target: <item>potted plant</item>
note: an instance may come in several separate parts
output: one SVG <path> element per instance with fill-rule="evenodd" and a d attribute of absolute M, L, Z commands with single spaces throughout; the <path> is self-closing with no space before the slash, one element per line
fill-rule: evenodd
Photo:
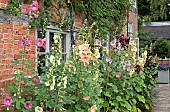
<path fill-rule="evenodd" d="M 170 78 L 169 80 L 170 76 L 169 78 L 169 72 L 170 64 L 162 64 L 158 66 L 158 83 L 168 83 L 169 85 L 170 82 Z"/>

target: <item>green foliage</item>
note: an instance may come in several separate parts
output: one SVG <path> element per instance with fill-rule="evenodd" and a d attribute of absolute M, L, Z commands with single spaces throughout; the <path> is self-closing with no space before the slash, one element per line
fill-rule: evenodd
<path fill-rule="evenodd" d="M 170 53 L 170 42 L 162 37 L 159 37 L 153 45 L 152 50 L 155 55 L 156 53 L 158 57 L 162 58 L 169 57 L 170 56 L 169 51 Z"/>
<path fill-rule="evenodd" d="M 85 20 L 86 18 L 91 25 L 94 21 L 96 24 L 96 29 L 99 29 L 101 34 L 106 36 L 108 33 L 108 31 L 114 34 L 118 32 L 119 33 L 120 33 L 122 29 L 121 29 L 125 24 L 123 21 L 124 17 L 125 19 L 128 13 L 127 14 L 128 9 L 129 11 L 130 5 L 129 1 L 125 0 L 121 1 L 105 0 L 106 1 L 102 0 L 101 1 L 97 0 L 79 0 L 81 1 L 74 0 L 73 2 L 73 6 L 74 6 L 76 11 L 80 11 Z"/>
<path fill-rule="evenodd" d="M 169 15 L 170 7 L 168 6 L 169 2 L 169 0 L 138 0 L 139 14 L 139 15 L 145 22 L 158 21 L 168 21 L 170 16 Z"/>

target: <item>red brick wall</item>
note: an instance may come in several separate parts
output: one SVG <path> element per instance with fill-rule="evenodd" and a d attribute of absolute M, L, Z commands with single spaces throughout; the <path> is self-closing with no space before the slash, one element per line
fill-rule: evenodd
<path fill-rule="evenodd" d="M 2 88 L 10 82 L 6 80 L 8 80 L 12 78 L 11 74 L 12 75 L 14 72 L 14 67 L 10 62 L 15 59 L 20 59 L 19 52 L 21 49 L 18 44 L 19 39 L 23 36 L 22 35 L 26 34 L 27 24 L 20 21 L 15 21 L 11 20 L 9 24 L 4 23 L 0 23 L 0 88 Z M 35 61 L 34 57 L 35 59 L 36 47 L 34 42 L 33 45 L 28 49 L 29 51 L 27 58 L 31 59 L 32 63 L 33 62 Z M 129 22 L 134 22 L 134 26 L 133 31 L 136 32 L 137 32 L 137 15 L 130 12 L 129 15 L 129 19 L 128 17 Z M 81 17 L 79 13 L 76 13 L 74 26 L 77 27 L 81 27 L 82 23 L 82 21 Z M 30 32 L 30 36 L 32 41 L 35 42 L 35 30 L 33 27 Z M 0 0 L 0 8 L 5 7 L 5 4 L 7 4 L 8 0 Z M 21 8 L 22 8 L 22 12 L 25 12 L 26 5 L 22 5 Z M 125 28 L 125 35 L 126 33 L 126 26 Z"/>

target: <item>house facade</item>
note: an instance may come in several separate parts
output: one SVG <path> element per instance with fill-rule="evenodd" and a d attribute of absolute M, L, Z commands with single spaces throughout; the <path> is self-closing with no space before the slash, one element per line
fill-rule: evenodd
<path fill-rule="evenodd" d="M 21 5 L 21 9 L 22 13 L 20 17 L 15 17 L 11 15 L 6 13 L 3 9 L 3 7 L 5 7 L 8 2 L 8 0 L 0 0 L 0 88 L 2 89 L 5 85 L 9 84 L 12 79 L 12 75 L 14 72 L 14 67 L 11 63 L 11 61 L 21 59 L 21 57 L 19 54 L 20 50 L 22 49 L 19 45 L 19 40 L 22 36 L 26 34 L 28 18 L 26 14 L 25 15 L 26 9 L 26 5 L 24 4 Z M 130 1 L 135 3 L 134 4 L 129 12 L 129 14 L 125 20 L 127 24 L 124 29 L 123 33 L 128 37 L 132 36 L 132 35 L 137 33 L 138 29 L 137 24 L 137 9 L 136 0 L 132 0 Z M 37 50 L 35 40 L 42 37 L 42 34 L 40 30 L 35 28 L 31 28 L 29 33 L 30 37 L 30 38 L 34 43 L 27 49 L 28 51 L 27 58 L 31 60 L 31 62 L 36 62 L 35 58 L 37 55 Z M 72 33 L 68 30 L 62 32 L 63 39 L 62 41 L 63 53 L 63 57 L 65 57 L 68 53 L 69 55 L 69 49 L 71 42 L 72 38 L 76 35 L 76 31 Z M 49 25 L 46 30 L 45 34 L 46 42 L 46 49 L 41 49 L 42 57 L 44 56 L 42 55 L 49 51 L 53 36 L 56 31 L 57 31 L 55 27 L 51 25 Z M 80 28 L 81 28 L 82 22 L 80 15 L 76 14 L 75 16 L 74 25 L 75 31 Z"/>

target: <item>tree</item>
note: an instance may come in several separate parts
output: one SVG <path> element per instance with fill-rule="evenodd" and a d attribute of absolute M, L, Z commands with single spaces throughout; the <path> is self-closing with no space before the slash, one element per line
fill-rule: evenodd
<path fill-rule="evenodd" d="M 170 1 L 168 0 L 138 0 L 138 5 L 139 15 L 143 20 L 148 21 L 166 21 L 170 20 L 170 14 L 169 16 L 170 6 L 167 5 L 170 3 Z"/>

